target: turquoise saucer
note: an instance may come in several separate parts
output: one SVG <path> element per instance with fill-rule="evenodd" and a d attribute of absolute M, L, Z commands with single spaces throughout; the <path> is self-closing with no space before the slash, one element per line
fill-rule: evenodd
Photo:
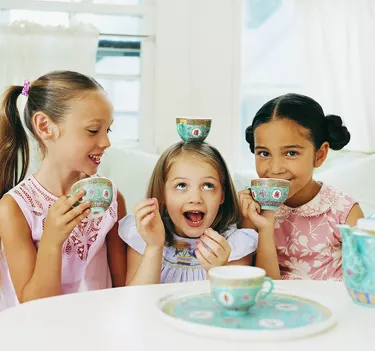
<path fill-rule="evenodd" d="M 234 317 L 225 314 L 225 310 L 218 304 L 210 293 L 190 295 L 172 295 L 160 300 L 159 307 L 165 320 L 171 322 L 174 326 L 186 331 L 190 331 L 208 336 L 237 338 L 273 339 L 300 337 L 318 333 L 332 326 L 335 322 L 332 310 L 322 303 L 305 297 L 274 292 L 265 300 L 258 303 L 257 307 L 252 307 L 247 315 Z"/>

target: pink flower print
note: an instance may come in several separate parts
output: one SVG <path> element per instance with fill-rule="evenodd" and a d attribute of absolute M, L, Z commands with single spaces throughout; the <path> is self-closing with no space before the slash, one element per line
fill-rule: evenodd
<path fill-rule="evenodd" d="M 90 194 L 88 195 L 94 196 L 96 193 L 95 189 L 90 189 L 88 193 Z"/>
<path fill-rule="evenodd" d="M 260 189 L 259 195 L 260 193 L 261 197 L 265 197 L 267 193 L 266 191 L 262 189 L 261 191 Z"/>
<path fill-rule="evenodd" d="M 249 301 L 250 300 L 250 296 L 247 294 L 243 296 L 243 300 L 245 301 Z"/>
<path fill-rule="evenodd" d="M 275 199 L 280 199 L 282 194 L 281 195 L 281 191 L 279 190 L 274 190 L 272 193 L 272 197 Z"/>

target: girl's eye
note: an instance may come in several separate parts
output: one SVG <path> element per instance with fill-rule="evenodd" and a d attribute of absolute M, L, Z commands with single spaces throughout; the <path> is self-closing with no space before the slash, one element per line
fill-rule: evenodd
<path fill-rule="evenodd" d="M 87 131 L 93 134 L 99 133 L 98 132 L 98 130 L 89 130 Z"/>
<path fill-rule="evenodd" d="M 204 189 L 207 190 L 212 190 L 214 187 L 214 185 L 210 183 L 205 183 L 204 185 Z"/>
<path fill-rule="evenodd" d="M 259 154 L 258 155 L 261 157 L 269 157 L 270 153 L 269 155 L 269 152 L 265 151 L 261 151 L 257 153 Z"/>
<path fill-rule="evenodd" d="M 176 187 L 176 189 L 182 190 L 186 188 L 186 183 L 179 183 Z"/>
<path fill-rule="evenodd" d="M 296 151 L 288 151 L 286 154 L 287 156 L 292 157 L 298 156 L 298 152 Z"/>
<path fill-rule="evenodd" d="M 107 133 L 112 132 L 111 128 L 108 128 L 107 131 Z"/>

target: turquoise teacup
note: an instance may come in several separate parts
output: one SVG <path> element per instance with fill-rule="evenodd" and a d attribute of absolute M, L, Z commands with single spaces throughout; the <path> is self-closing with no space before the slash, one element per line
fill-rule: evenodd
<path fill-rule="evenodd" d="M 273 283 L 272 279 L 265 277 L 266 273 L 263 269 L 257 267 L 245 266 L 225 266 L 215 267 L 209 270 L 208 274 L 211 287 L 211 291 L 218 304 L 222 306 L 226 314 L 233 316 L 245 315 L 248 314 L 250 308 L 254 306 L 260 301 L 266 298 L 273 291 Z M 264 282 L 269 284 L 268 291 L 263 291 Z"/>
<path fill-rule="evenodd" d="M 72 189 L 72 195 L 78 192 L 81 190 L 85 190 L 85 195 L 81 198 L 80 203 L 87 200 L 91 202 L 89 218 L 94 218 L 101 217 L 110 206 L 112 202 L 113 194 L 112 182 L 108 179 L 103 177 L 89 177 L 81 180 L 73 184 Z"/>
<path fill-rule="evenodd" d="M 259 178 L 251 180 L 251 186 L 246 189 L 251 190 L 251 194 L 254 200 L 260 204 L 262 210 L 276 210 L 280 205 L 286 201 L 289 193 L 290 186 L 290 182 L 286 180 L 273 178 Z"/>
<path fill-rule="evenodd" d="M 186 142 L 203 142 L 206 138 L 209 132 L 211 127 L 211 123 L 212 119 L 208 118 L 197 118 L 181 117 L 177 117 L 176 120 L 176 128 L 178 133 L 182 139 Z"/>

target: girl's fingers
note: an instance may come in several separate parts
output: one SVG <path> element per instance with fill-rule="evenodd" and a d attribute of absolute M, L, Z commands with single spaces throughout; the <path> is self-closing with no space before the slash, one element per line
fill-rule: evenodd
<path fill-rule="evenodd" d="M 224 251 L 230 251 L 231 249 L 229 244 L 225 238 L 221 235 L 215 231 L 211 228 L 208 228 L 205 232 L 203 236 L 205 236 L 209 238 L 214 241 L 221 246 Z M 211 245 L 207 245 L 210 246 L 211 248 Z"/>
<path fill-rule="evenodd" d="M 64 214 L 71 210 L 73 206 L 79 202 L 85 194 L 86 192 L 83 190 L 80 191 L 70 196 L 61 197 L 63 198 L 61 199 L 65 198 L 65 200 L 63 200 L 59 206 L 59 212 L 62 214 Z"/>
<path fill-rule="evenodd" d="M 75 226 L 76 226 L 85 218 L 90 214 L 90 209 L 85 209 L 80 215 L 76 217 L 71 221 L 70 221 L 68 225 L 68 230 L 70 234 L 73 230 Z"/>
<path fill-rule="evenodd" d="M 155 212 L 151 212 L 149 213 L 144 217 L 140 220 L 140 226 L 142 227 L 146 227 L 155 217 Z"/>
<path fill-rule="evenodd" d="M 150 199 L 150 198 L 141 201 L 135 204 L 134 207 L 133 212 L 136 213 L 142 209 L 143 208 L 149 206 L 155 205 L 155 199 Z"/>
<path fill-rule="evenodd" d="M 75 219 L 78 216 L 82 214 L 85 210 L 89 209 L 90 205 L 91 205 L 90 201 L 86 201 L 73 208 L 70 208 L 70 209 L 63 217 L 66 223 L 68 223 Z"/>
<path fill-rule="evenodd" d="M 226 252 L 224 248 L 219 244 L 208 236 L 202 235 L 200 238 L 200 239 L 203 243 L 206 246 L 214 253 L 217 258 L 221 257 L 226 254 L 224 253 Z"/>
<path fill-rule="evenodd" d="M 213 252 L 209 251 L 203 244 L 203 243 L 198 242 L 197 248 L 200 253 L 204 258 L 210 265 L 215 266 L 220 265 L 221 263 L 218 259 Z"/>
<path fill-rule="evenodd" d="M 153 204 L 151 205 L 150 205 L 143 207 L 136 212 L 135 211 L 136 222 L 137 220 L 140 224 L 142 220 L 152 212 L 155 212 L 156 208 L 157 207 Z"/>
<path fill-rule="evenodd" d="M 204 258 L 199 249 L 196 249 L 195 252 L 196 257 L 204 269 L 207 271 L 211 268 L 212 268 L 212 265 Z"/>

